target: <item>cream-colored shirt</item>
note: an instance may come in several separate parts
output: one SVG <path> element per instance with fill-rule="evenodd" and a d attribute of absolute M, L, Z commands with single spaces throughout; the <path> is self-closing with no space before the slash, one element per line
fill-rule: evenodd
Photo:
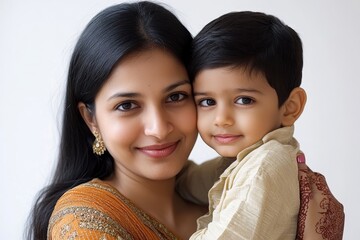
<path fill-rule="evenodd" d="M 268 134 L 260 141 L 239 153 L 236 160 L 226 169 L 209 192 L 209 214 L 198 219 L 198 231 L 189 239 L 227 239 L 295 239 L 297 226 L 297 219 L 300 203 L 298 175 L 298 169 L 296 161 L 296 156 L 299 151 L 299 143 L 293 138 L 294 126 L 278 129 Z"/>

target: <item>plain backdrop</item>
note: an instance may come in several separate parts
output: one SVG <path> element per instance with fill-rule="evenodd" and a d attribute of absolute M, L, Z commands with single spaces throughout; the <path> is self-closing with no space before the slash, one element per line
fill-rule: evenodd
<path fill-rule="evenodd" d="M 120 1 L 88 0 L 0 0 L 0 190 L 0 239 L 22 239 L 25 223 L 36 194 L 48 181 L 56 159 L 59 136 L 63 92 L 70 55 L 80 33 L 91 18 L 101 10 Z M 249 10 L 266 12 L 277 16 L 297 31 L 302 39 L 304 48 L 303 86 L 308 94 L 308 101 L 304 113 L 296 123 L 295 135 L 300 142 L 302 149 L 306 154 L 308 163 L 311 168 L 324 174 L 333 193 L 344 205 L 346 216 L 344 239 L 358 239 L 360 206 L 359 201 L 359 185 L 360 181 L 359 162 L 360 106 L 359 96 L 360 84 L 359 74 L 360 64 L 360 0 L 321 0 L 285 1 L 227 0 L 217 1 L 199 0 L 163 1 L 178 16 L 194 35 L 209 21 L 229 11 Z M 190 158 L 199 162 L 217 155 L 199 139 Z"/>

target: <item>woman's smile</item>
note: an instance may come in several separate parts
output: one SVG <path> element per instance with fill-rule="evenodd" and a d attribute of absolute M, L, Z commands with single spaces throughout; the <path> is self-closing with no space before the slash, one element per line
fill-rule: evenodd
<path fill-rule="evenodd" d="M 172 142 L 168 143 L 151 145 L 146 146 L 137 148 L 139 151 L 148 156 L 154 158 L 161 158 L 166 157 L 172 154 L 176 149 L 180 141 L 175 141 L 177 142 Z"/>

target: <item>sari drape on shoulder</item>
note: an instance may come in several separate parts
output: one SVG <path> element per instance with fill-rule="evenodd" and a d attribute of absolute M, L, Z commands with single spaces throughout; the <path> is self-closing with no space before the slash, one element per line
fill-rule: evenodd
<path fill-rule="evenodd" d="M 55 207 L 49 222 L 48 235 L 48 240 L 67 239 L 100 239 L 104 240 L 123 239 L 157 239 L 178 239 L 173 233 L 155 219 L 138 208 L 128 199 L 122 195 L 114 188 L 98 179 L 95 179 L 87 183 L 82 184 L 66 192 L 58 201 Z"/>

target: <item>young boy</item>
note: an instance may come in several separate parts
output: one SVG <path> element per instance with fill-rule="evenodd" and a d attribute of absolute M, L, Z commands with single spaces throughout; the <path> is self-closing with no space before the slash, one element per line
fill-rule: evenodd
<path fill-rule="evenodd" d="M 222 16 L 206 25 L 194 39 L 192 62 L 190 68 L 190 74 L 193 81 L 194 95 L 198 110 L 198 128 L 202 139 L 222 156 L 234 159 L 232 164 L 226 169 L 209 193 L 209 214 L 198 220 L 198 230 L 190 239 L 295 239 L 300 201 L 299 192 L 298 169 L 296 158 L 300 152 L 299 145 L 293 136 L 295 122 L 303 111 L 306 100 L 306 92 L 300 88 L 303 62 L 301 41 L 297 33 L 274 16 L 256 12 L 234 12 Z"/>

